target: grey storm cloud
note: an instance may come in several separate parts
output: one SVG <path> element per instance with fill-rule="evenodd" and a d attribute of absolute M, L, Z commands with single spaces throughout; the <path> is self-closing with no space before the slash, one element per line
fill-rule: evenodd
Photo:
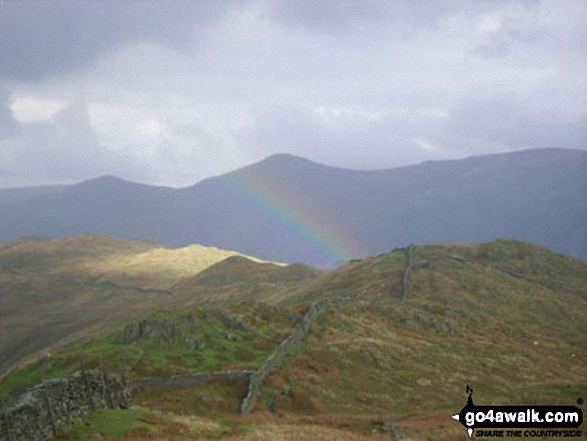
<path fill-rule="evenodd" d="M 358 113 L 344 109 L 312 109 L 290 106 L 279 108 L 259 119 L 256 126 L 242 132 L 243 142 L 249 145 L 251 149 L 261 149 L 261 156 L 269 155 L 276 144 L 285 151 L 320 162 L 346 168 L 361 169 L 371 169 L 383 167 L 392 160 L 395 166 L 399 166 L 443 157 L 442 147 L 433 144 L 430 140 L 436 138 L 446 124 L 443 116 L 417 109 L 408 109 L 402 112 Z M 353 155 L 340 153 L 354 151 Z M 460 151 L 456 148 L 454 153 L 458 155 Z M 316 149 L 317 144 L 324 148 Z"/>
<path fill-rule="evenodd" d="M 515 145 L 521 148 L 532 148 L 536 146 L 549 147 L 569 147 L 580 148 L 587 138 L 587 119 L 586 115 L 569 114 L 563 107 L 555 106 L 548 102 L 536 103 L 518 98 L 513 94 L 498 93 L 489 97 L 483 98 L 478 97 L 474 100 L 469 99 L 460 103 L 454 108 L 448 131 L 454 135 L 454 142 L 469 137 L 472 141 L 470 145 L 470 153 L 483 153 L 483 148 L 492 145 L 499 145 L 504 146 Z"/>
<path fill-rule="evenodd" d="M 273 10 L 274 16 L 283 23 L 296 27 L 302 27 L 320 32 L 335 33 L 389 25 L 404 30 L 414 29 L 423 25 L 434 26 L 440 18 L 448 14 L 461 13 L 469 13 L 473 10 L 491 10 L 508 3 L 513 3 L 508 0 L 478 0 L 473 2 L 462 0 L 429 1 L 407 0 L 397 0 L 392 2 L 387 0 L 325 0 L 319 1 L 301 0 L 299 1 L 275 1 Z M 515 3 L 530 7 L 539 4 L 540 0 L 519 0 Z"/>
<path fill-rule="evenodd" d="M 183 50 L 189 50 L 196 25 L 203 25 L 217 18 L 227 7 L 228 1 L 176 1 L 172 3 L 156 1 L 137 1 L 98 0 L 34 1 L 6 0 L 0 7 L 0 77 L 19 80 L 40 80 L 85 66 L 102 55 L 132 41 L 146 41 L 164 44 Z"/>
<path fill-rule="evenodd" d="M 424 0 L 226 0 L 162 1 L 66 0 L 38 1 L 4 0 L 0 7 L 0 186 L 72 182 L 107 174 L 156 184 L 184 185 L 237 168 L 277 152 L 289 152 L 331 165 L 368 169 L 399 166 L 429 160 L 541 147 L 586 148 L 587 88 L 585 77 L 587 29 L 584 25 L 587 3 L 580 0 L 450 0 L 439 2 Z"/>
<path fill-rule="evenodd" d="M 6 89 L 0 87 L 0 139 L 13 135 L 15 130 L 18 125 L 14 119 L 10 107 L 10 95 Z"/>
<path fill-rule="evenodd" d="M 52 122 L 37 122 L 15 125 L 13 136 L 8 139 L 0 139 L 0 162 L 4 167 L 4 173 L 0 173 L 0 186 L 22 186 L 47 182 L 57 183 L 79 181 L 104 175 L 123 175 L 136 180 L 148 180 L 153 178 L 151 167 L 136 157 L 128 157 L 124 153 L 109 151 L 101 146 L 97 139 L 88 117 L 86 104 L 82 96 L 78 98 L 56 115 Z"/>

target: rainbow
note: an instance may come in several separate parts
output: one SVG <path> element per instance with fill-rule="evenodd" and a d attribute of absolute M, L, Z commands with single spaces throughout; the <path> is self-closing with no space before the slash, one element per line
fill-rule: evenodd
<path fill-rule="evenodd" d="M 340 222 L 327 215 L 317 207 L 285 188 L 281 181 L 264 174 L 234 173 L 225 176 L 230 187 L 270 217 L 273 223 L 278 225 L 284 234 L 292 235 L 297 238 L 302 238 L 304 243 L 298 244 L 326 263 L 340 263 L 354 257 L 363 256 L 367 254 L 364 246 L 355 239 Z"/>

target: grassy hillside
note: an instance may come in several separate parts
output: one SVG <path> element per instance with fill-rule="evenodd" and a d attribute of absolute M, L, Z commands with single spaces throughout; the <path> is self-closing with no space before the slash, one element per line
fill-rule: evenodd
<path fill-rule="evenodd" d="M 223 310 L 216 308 L 184 308 L 180 311 L 160 311 L 128 324 L 78 346 L 56 352 L 7 375 L 0 385 L 0 400 L 16 394 L 44 379 L 59 378 L 81 369 L 101 368 L 124 375 L 130 380 L 144 378 L 234 370 L 254 370 L 283 339 L 299 317 L 284 308 L 255 303 L 243 303 Z M 149 330 L 141 335 L 138 327 Z"/>
<path fill-rule="evenodd" d="M 161 276 L 156 289 L 177 291 L 168 298 L 175 299 L 164 311 L 132 320 L 83 345 L 60 351 L 10 374 L 0 384 L 0 398 L 6 398 L 44 378 L 58 377 L 79 369 L 103 365 L 107 370 L 124 374 L 128 379 L 257 369 L 298 323 L 310 304 L 319 299 L 331 299 L 330 305 L 310 328 L 308 335 L 264 381 L 254 412 L 244 417 L 238 414 L 239 405 L 247 390 L 246 381 L 214 382 L 183 390 L 139 388 L 133 394 L 138 407 L 131 411 L 100 411 L 84 423 L 63 430 L 65 439 L 87 439 L 100 432 L 105 439 L 138 439 L 158 436 L 167 439 L 332 440 L 399 439 L 466 440 L 462 426 L 448 418 L 465 404 L 465 384 L 473 386 L 477 404 L 574 404 L 579 397 L 587 398 L 587 264 L 523 242 L 501 240 L 481 245 L 437 245 L 412 248 L 406 295 L 400 296 L 407 263 L 407 249 L 354 262 L 326 274 L 305 267 L 257 263 L 242 257 L 230 257 L 173 285 Z M 127 254 L 152 253 L 155 246 L 132 242 Z M 96 257 L 109 255 L 106 249 L 95 249 Z M 120 263 L 137 259 L 119 255 Z"/>
<path fill-rule="evenodd" d="M 26 356 L 48 348 L 66 339 L 82 338 L 90 330 L 107 329 L 171 304 L 186 303 L 175 295 L 174 287 L 214 264 L 238 253 L 194 245 L 178 249 L 170 249 L 151 243 L 118 239 L 97 235 L 87 235 L 60 239 L 28 239 L 7 243 L 0 243 L 0 373 Z"/>
<path fill-rule="evenodd" d="M 464 384 L 474 385 L 477 402 L 491 404 L 574 404 L 577 398 L 587 396 L 587 264 L 522 242 L 497 241 L 479 246 L 459 245 L 415 247 L 412 252 L 413 267 L 409 279 L 409 293 L 406 299 L 399 299 L 401 276 L 405 268 L 405 251 L 398 252 L 349 264 L 288 300 L 291 305 L 323 296 L 346 296 L 347 303 L 325 314 L 290 363 L 272 375 L 264 391 L 265 408 L 275 414 L 303 413 L 314 414 L 317 421 L 328 421 L 332 415 L 338 416 L 339 425 L 356 424 L 356 430 L 366 431 L 369 423 L 382 429 L 383 423 L 394 422 L 397 431 L 420 435 L 430 439 L 459 439 L 462 429 L 446 417 L 453 410 L 459 410 L 464 404 Z"/>
<path fill-rule="evenodd" d="M 176 295 L 182 298 L 192 297 L 194 303 L 212 303 L 216 304 L 229 303 L 246 299 L 262 300 L 266 302 L 276 303 L 292 295 L 307 283 L 326 273 L 301 264 L 281 265 L 273 263 L 261 263 L 242 256 L 231 256 L 196 275 L 182 281 L 175 287 Z"/>

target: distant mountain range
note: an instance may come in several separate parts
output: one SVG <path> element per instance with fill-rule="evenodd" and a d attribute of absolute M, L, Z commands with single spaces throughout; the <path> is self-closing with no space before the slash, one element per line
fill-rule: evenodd
<path fill-rule="evenodd" d="M 587 151 L 565 149 L 542 149 L 474 157 L 459 160 L 433 161 L 411 166 L 377 171 L 358 171 L 335 168 L 286 154 L 271 156 L 260 162 L 221 176 L 204 180 L 190 187 L 177 189 L 138 184 L 111 177 L 103 177 L 68 186 L 0 190 L 0 240 L 13 240 L 23 236 L 61 237 L 88 233 L 100 233 L 125 238 L 140 238 L 175 247 L 195 243 L 233 250 L 272 261 L 301 262 L 313 265 L 332 265 L 347 259 L 382 253 L 399 246 L 439 242 L 481 242 L 503 237 L 530 241 L 587 261 Z"/>

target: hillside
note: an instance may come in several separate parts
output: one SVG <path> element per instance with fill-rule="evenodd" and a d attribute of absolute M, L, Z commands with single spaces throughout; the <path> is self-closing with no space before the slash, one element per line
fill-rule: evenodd
<path fill-rule="evenodd" d="M 65 186 L 55 185 L 53 186 L 22 187 L 12 188 L 6 188 L 0 189 L 0 203 L 10 202 L 15 201 L 22 201 L 33 198 L 59 191 L 65 188 Z"/>
<path fill-rule="evenodd" d="M 152 243 L 118 239 L 96 234 L 58 239 L 24 239 L 16 242 L 0 243 L 0 373 L 21 359 L 63 341 L 78 338 L 93 329 L 106 329 L 176 302 L 182 304 L 187 301 L 174 294 L 174 287 L 214 264 L 238 253 L 194 245 L 172 250 Z"/>
<path fill-rule="evenodd" d="M 587 175 L 587 151 L 559 149 L 543 149 L 482 156 L 450 161 L 434 161 L 389 170 L 357 171 L 334 168 L 289 155 L 274 155 L 260 162 L 224 175 L 204 180 L 188 188 L 176 189 L 149 186 L 106 177 L 56 189 L 24 189 L 0 192 L 0 239 L 14 240 L 21 236 L 65 236 L 93 232 L 128 238 L 143 238 L 170 246 L 184 246 L 194 243 L 234 250 L 271 261 L 296 262 L 332 267 L 347 260 L 387 252 L 397 246 L 443 242 L 482 242 L 504 237 L 529 241 L 587 261 Z"/>
<path fill-rule="evenodd" d="M 171 308 L 131 321 L 84 345 L 54 353 L 50 358 L 9 374 L 0 385 L 0 398 L 34 384 L 43 376 L 50 378 L 103 365 L 108 372 L 123 373 L 134 386 L 133 396 L 138 408 L 97 412 L 87 422 L 63 429 L 69 438 L 84 439 L 100 432 L 106 438 L 164 436 L 168 439 L 331 440 L 466 440 L 463 428 L 448 417 L 465 405 L 465 384 L 473 386 L 477 402 L 491 404 L 574 404 L 578 398 L 587 396 L 587 263 L 524 242 L 500 240 L 489 243 L 416 246 L 351 262 L 331 272 L 317 272 L 301 267 L 256 263 L 240 257 L 230 257 L 193 276 L 187 283 L 204 304 L 192 299 L 189 307 Z M 266 365 L 277 348 L 287 348 L 278 363 L 264 375 L 251 414 L 239 415 L 248 387 L 244 378 Z M 243 376 L 224 381 L 219 376 L 195 386 L 199 374 L 240 371 Z M 285 341 L 300 331 L 301 342 L 288 345 Z M 263 302 L 253 301 L 253 293 L 271 294 Z"/>
<path fill-rule="evenodd" d="M 197 304 L 209 303 L 218 304 L 229 303 L 246 299 L 269 302 L 278 302 L 289 296 L 306 283 L 326 273 L 301 264 L 281 265 L 273 263 L 260 263 L 241 256 L 233 256 L 213 265 L 200 273 L 177 284 L 175 290 L 178 297 L 185 298 L 192 297 Z"/>

